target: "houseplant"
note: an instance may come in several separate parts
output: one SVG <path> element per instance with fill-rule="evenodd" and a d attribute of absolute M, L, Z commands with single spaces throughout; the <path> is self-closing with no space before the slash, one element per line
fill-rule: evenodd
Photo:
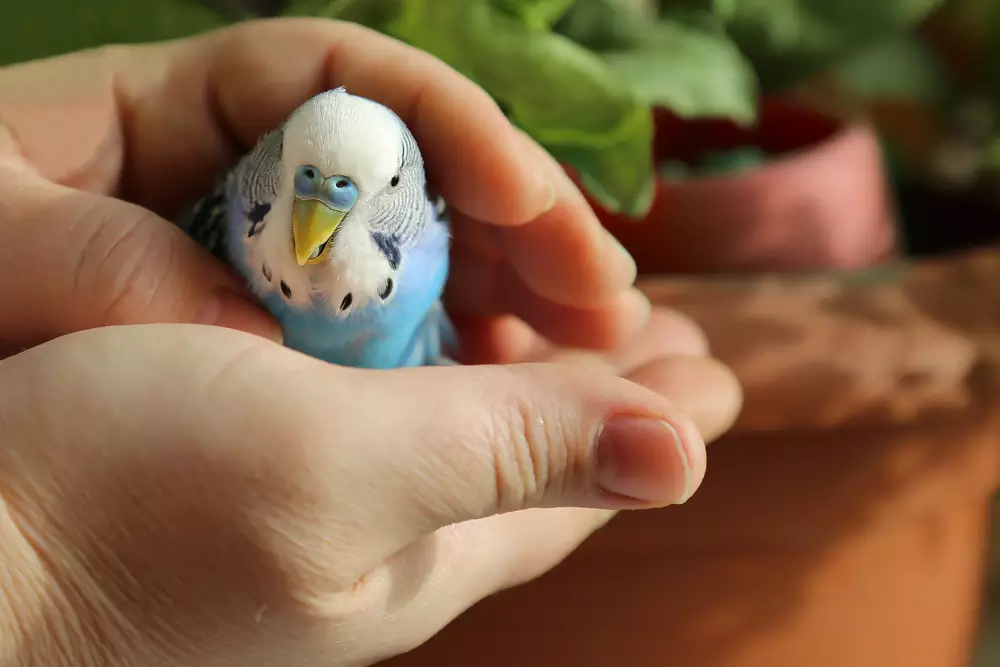
<path fill-rule="evenodd" d="M 665 0 L 645 14 L 622 0 L 293 0 L 284 13 L 328 16 L 362 23 L 436 54 L 485 87 L 519 126 L 568 166 L 611 231 L 636 250 L 636 260 L 644 271 L 794 270 L 822 266 L 853 268 L 889 256 L 894 244 L 894 223 L 877 137 L 845 109 L 818 109 L 784 97 L 773 98 L 771 93 L 925 14 L 938 0 L 894 0 L 869 9 L 856 0 L 857 12 L 832 11 L 818 0 L 784 0 L 764 11 L 754 3 L 716 0 Z"/>

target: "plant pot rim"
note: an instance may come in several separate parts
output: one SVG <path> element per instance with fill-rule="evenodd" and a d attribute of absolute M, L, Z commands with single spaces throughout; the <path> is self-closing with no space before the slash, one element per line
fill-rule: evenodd
<path fill-rule="evenodd" d="M 759 120 L 769 113 L 794 113 L 803 118 L 807 117 L 818 126 L 812 130 L 818 135 L 811 140 L 774 153 L 766 152 L 768 158 L 764 164 L 734 173 L 716 174 L 694 174 L 685 180 L 674 180 L 656 173 L 656 182 L 668 188 L 681 188 L 698 187 L 704 184 L 716 187 L 755 178 L 759 175 L 776 171 L 798 169 L 814 160 L 820 155 L 839 150 L 841 146 L 870 142 L 880 145 L 875 127 L 870 118 L 860 113 L 839 113 L 821 109 L 788 96 L 764 96 L 759 105 Z M 711 118 L 689 119 L 681 118 L 665 107 L 654 106 L 654 125 L 657 136 L 654 140 L 655 153 L 662 153 L 664 125 L 671 123 L 687 129 L 701 125 L 707 127 L 706 132 L 712 132 L 729 125 L 732 129 L 731 133 L 749 137 L 755 136 L 755 128 L 740 128 L 734 123 L 723 118 Z M 661 155 L 656 155 L 656 162 L 662 161 Z M 759 146 L 751 142 L 743 145 Z"/>

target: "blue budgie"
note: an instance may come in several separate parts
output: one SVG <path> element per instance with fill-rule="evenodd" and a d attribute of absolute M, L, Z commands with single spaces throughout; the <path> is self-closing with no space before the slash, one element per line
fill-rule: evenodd
<path fill-rule="evenodd" d="M 412 134 L 399 117 L 386 107 L 340 88 L 316 95 L 292 113 L 283 126 L 264 135 L 253 150 L 220 180 L 213 193 L 199 202 L 179 225 L 195 240 L 239 271 L 247 279 L 252 290 L 281 323 L 286 346 L 335 364 L 368 368 L 390 368 L 451 363 L 444 353 L 458 343 L 440 300 L 447 276 L 450 235 L 446 204 L 429 192 L 422 157 Z"/>

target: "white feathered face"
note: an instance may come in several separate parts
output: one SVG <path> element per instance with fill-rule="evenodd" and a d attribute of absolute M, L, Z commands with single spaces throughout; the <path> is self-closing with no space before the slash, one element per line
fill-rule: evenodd
<path fill-rule="evenodd" d="M 338 90 L 314 98 L 301 107 L 287 122 L 283 135 L 283 183 L 292 188 L 291 230 L 295 259 L 300 266 L 326 261 L 335 234 L 348 217 L 366 218 L 374 200 L 384 196 L 402 183 L 404 137 L 405 127 L 393 113 L 379 104 Z"/>
<path fill-rule="evenodd" d="M 296 282 L 294 293 L 304 296 L 303 287 L 322 292 L 332 300 L 346 299 L 355 309 L 374 297 L 385 301 L 392 289 L 394 275 L 402 261 L 402 246 L 420 230 L 429 218 L 430 207 L 422 158 L 411 133 L 394 113 L 376 102 L 337 89 L 314 97 L 297 110 L 286 123 L 282 132 L 281 187 L 261 240 L 269 265 L 278 268 L 285 281 L 282 290 Z"/>

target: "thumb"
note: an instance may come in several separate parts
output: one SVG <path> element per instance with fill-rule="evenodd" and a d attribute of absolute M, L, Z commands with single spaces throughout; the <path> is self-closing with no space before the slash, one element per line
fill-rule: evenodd
<path fill-rule="evenodd" d="M 342 452 L 328 463 L 350 479 L 370 481 L 353 486 L 363 497 L 352 497 L 352 504 L 381 529 L 372 531 L 368 522 L 366 540 L 379 536 L 376 557 L 386 557 L 416 539 L 444 525 L 526 508 L 565 506 L 620 509 L 653 507 L 685 502 L 700 484 L 706 468 L 706 447 L 697 427 L 663 396 L 605 371 L 567 365 L 529 364 L 501 367 L 451 367 L 372 373 L 337 371 L 337 385 L 350 387 L 349 408 L 337 411 L 337 440 L 356 454 L 346 460 Z M 730 374 L 710 360 L 686 360 L 686 365 L 701 363 L 709 381 L 699 385 L 731 412 L 739 405 L 738 387 Z M 316 390 L 316 395 L 329 398 L 333 390 Z"/>
<path fill-rule="evenodd" d="M 280 338 L 278 326 L 247 294 L 242 281 L 169 222 L 140 207 L 113 198 L 56 185 L 38 175 L 20 159 L 0 132 L 0 283 L 9 287 L 0 291 L 0 346 L 27 346 L 74 331 L 116 324 L 171 322 L 191 322 L 239 329 L 274 339 Z"/>

